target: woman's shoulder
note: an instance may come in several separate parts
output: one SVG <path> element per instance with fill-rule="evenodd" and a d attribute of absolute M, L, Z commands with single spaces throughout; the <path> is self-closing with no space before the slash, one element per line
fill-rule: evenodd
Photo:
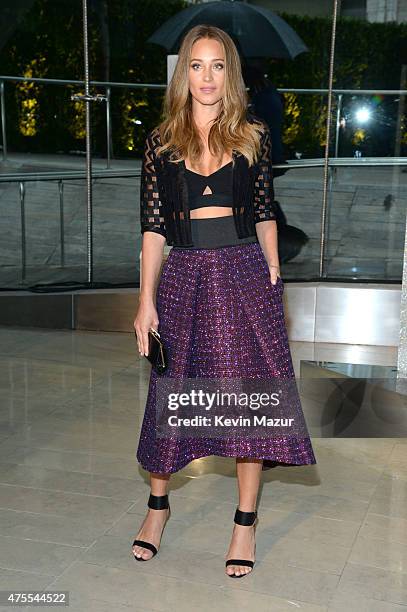
<path fill-rule="evenodd" d="M 158 152 L 162 145 L 162 142 L 160 136 L 160 129 L 158 124 L 148 131 L 148 132 L 145 138 L 145 144 L 144 148 L 145 154 L 149 156 L 155 163 L 159 160 L 161 160 L 161 154 Z"/>
<path fill-rule="evenodd" d="M 159 146 L 161 145 L 160 132 L 159 125 L 157 125 L 154 127 L 147 133 L 146 140 L 150 145 L 151 146 Z"/>
<path fill-rule="evenodd" d="M 247 121 L 252 124 L 257 124 L 261 129 L 261 134 L 260 138 L 262 147 L 271 137 L 270 129 L 266 121 L 256 114 L 249 109 L 247 112 Z"/>
<path fill-rule="evenodd" d="M 262 157 L 265 153 L 268 154 L 271 146 L 271 133 L 270 128 L 266 121 L 249 110 L 248 115 L 248 121 L 251 123 L 255 123 L 259 125 L 261 129 L 260 140 L 260 145 L 261 155 Z"/>
<path fill-rule="evenodd" d="M 246 118 L 249 124 L 254 124 L 252 123 L 260 125 L 265 131 L 268 127 L 267 124 L 264 119 L 263 119 L 257 115 L 252 111 L 249 109 L 246 114 Z"/>

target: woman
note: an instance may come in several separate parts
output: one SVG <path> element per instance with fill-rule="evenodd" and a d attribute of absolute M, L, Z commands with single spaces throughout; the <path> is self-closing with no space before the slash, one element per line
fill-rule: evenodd
<path fill-rule="evenodd" d="M 184 36 L 174 74 L 165 96 L 164 121 L 149 134 L 146 140 L 141 177 L 141 228 L 143 236 L 140 302 L 134 325 L 140 354 L 147 355 L 149 327 L 158 330 L 168 352 L 168 370 L 161 376 L 152 367 L 146 407 L 137 453 L 138 460 L 150 474 L 151 491 L 148 503 L 149 510 L 133 543 L 134 557 L 140 561 L 150 560 L 157 553 L 164 527 L 170 515 L 168 488 L 170 476 L 196 458 L 212 455 L 236 457 L 239 499 L 231 541 L 226 557 L 225 573 L 232 577 L 243 577 L 253 569 L 255 557 L 256 502 L 261 472 L 278 464 L 295 465 L 316 463 L 309 437 L 262 437 L 251 434 L 240 434 L 237 427 L 226 435 L 189 435 L 187 431 L 158 436 L 158 382 L 192 378 L 211 379 L 295 379 L 286 330 L 282 302 L 283 285 L 279 270 L 276 223 L 274 215 L 270 132 L 262 121 L 247 113 L 247 100 L 238 53 L 232 40 L 225 32 L 214 26 L 197 25 Z M 155 294 L 165 243 L 173 246 L 164 265 Z"/>

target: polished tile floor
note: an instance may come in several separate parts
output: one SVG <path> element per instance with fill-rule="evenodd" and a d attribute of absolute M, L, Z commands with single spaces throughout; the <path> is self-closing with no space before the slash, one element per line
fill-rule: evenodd
<path fill-rule="evenodd" d="M 1 391 L 0 432 L 0 590 L 42 589 L 70 591 L 70 612 L 173 611 L 217 611 L 392 612 L 407 610 L 407 443 L 405 439 L 313 439 L 318 465 L 274 469 L 264 473 L 258 503 L 257 558 L 253 573 L 237 581 L 224 575 L 224 556 L 230 539 L 237 498 L 233 459 L 212 457 L 197 460 L 172 477 L 170 491 L 172 515 L 166 527 L 158 556 L 148 563 L 135 563 L 130 546 L 144 515 L 149 491 L 147 475 L 138 464 L 135 456 L 148 383 L 149 363 L 138 355 L 133 334 L 30 330 L 0 328 L 0 387 Z M 396 348 L 291 343 L 297 373 L 300 359 L 324 359 L 355 363 L 396 364 Z"/>

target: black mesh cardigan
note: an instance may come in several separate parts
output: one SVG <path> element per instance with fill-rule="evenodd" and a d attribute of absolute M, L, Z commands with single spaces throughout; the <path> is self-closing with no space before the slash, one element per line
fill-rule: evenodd
<path fill-rule="evenodd" d="M 160 155 L 156 154 L 157 147 L 161 145 L 158 127 L 155 127 L 146 138 L 141 170 L 140 203 L 140 215 L 141 233 L 151 231 L 164 235 L 168 246 L 193 246 L 188 203 L 188 188 L 182 164 L 170 162 L 168 152 Z M 245 156 L 233 150 L 233 214 L 238 237 L 243 238 L 256 235 L 255 224 L 262 221 L 276 219 L 276 211 L 274 203 L 273 175 L 271 159 L 271 139 L 269 127 L 260 119 L 251 114 L 247 118 L 249 122 L 258 121 L 264 126 L 261 138 L 261 150 L 257 163 L 250 167 Z"/>

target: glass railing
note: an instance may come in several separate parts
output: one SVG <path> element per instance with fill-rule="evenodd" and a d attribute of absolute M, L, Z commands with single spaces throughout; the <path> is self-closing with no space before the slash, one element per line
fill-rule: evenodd
<path fill-rule="evenodd" d="M 143 119 L 152 108 L 159 110 L 165 85 L 92 82 L 94 93 L 103 94 L 101 102 L 92 104 L 93 180 L 93 206 L 90 220 L 86 203 L 86 181 L 84 151 L 84 105 L 70 99 L 84 87 L 81 81 L 0 77 L 0 107 L 3 162 L 0 173 L 2 212 L 0 219 L 0 289 L 38 289 L 43 285 L 56 286 L 71 283 L 89 287 L 89 278 L 100 286 L 137 286 L 139 281 L 139 258 L 141 243 L 139 215 L 140 152 L 146 131 Z M 284 214 L 279 223 L 280 257 L 284 279 L 304 281 L 325 280 L 401 282 L 406 214 L 406 161 L 401 126 L 403 91 L 334 90 L 329 163 L 323 160 L 327 89 L 279 89 L 285 93 L 294 118 L 301 107 L 309 119 L 301 124 L 295 118 L 284 132 L 285 146 L 289 158 L 287 164 L 275 164 L 275 198 Z M 34 100 L 40 103 L 21 105 L 21 99 Z"/>
<path fill-rule="evenodd" d="M 2 289 L 30 288 L 35 289 L 45 284 L 58 285 L 86 286 L 88 265 L 88 223 L 86 203 L 86 183 L 84 170 L 67 172 L 43 172 L 0 175 L 0 191 L 2 195 L 3 214 L 0 219 L 0 242 L 2 246 L 2 255 L 0 267 L 0 285 Z M 92 239 L 92 281 L 99 286 L 137 286 L 139 275 L 139 255 L 141 247 L 141 237 L 139 229 L 139 212 L 137 199 L 140 177 L 139 171 L 102 171 L 94 170 L 93 175 Z"/>
<path fill-rule="evenodd" d="M 402 274 L 407 204 L 407 173 L 406 159 L 382 159 L 365 159 L 360 165 L 346 164 L 345 160 L 338 160 L 339 164 L 331 167 L 332 181 L 327 228 L 324 271 L 327 278 L 352 279 L 363 279 L 375 281 L 390 281 L 401 282 Z"/>
<path fill-rule="evenodd" d="M 286 173 L 274 179 L 275 198 L 285 216 L 285 222 L 278 227 L 283 279 L 302 281 L 331 280 L 381 282 L 401 282 L 406 214 L 406 159 L 377 159 L 372 160 L 334 159 L 329 162 L 329 186 L 325 224 L 322 220 L 324 159 L 291 161 L 286 165 L 275 165 L 274 169 L 287 168 Z M 45 284 L 52 286 L 71 282 L 86 285 L 88 270 L 88 227 L 85 170 L 7 173 L 0 174 L 3 213 L 0 218 L 0 243 L 2 247 L 0 270 L 0 288 L 5 289 L 36 289 Z M 99 286 L 138 286 L 141 242 L 139 215 L 140 159 L 137 168 L 116 170 L 93 169 L 92 249 L 92 279 Z"/>
<path fill-rule="evenodd" d="M 5 161 L 11 152 L 80 154 L 84 152 L 85 108 L 83 102 L 72 100 L 73 95 L 83 93 L 83 81 L 74 80 L 0 76 L 1 147 Z M 405 95 L 406 90 L 373 90 L 333 89 L 330 157 L 386 157 L 403 155 L 406 145 L 402 137 Z M 134 83 L 91 81 L 91 93 L 100 95 L 100 101 L 92 104 L 93 155 L 106 159 L 106 167 L 110 168 L 113 158 L 134 157 L 141 148 L 149 117 L 159 115 L 166 84 Z M 328 89 L 278 88 L 285 101 L 283 132 L 284 146 L 288 159 L 301 159 L 324 157 Z"/>
<path fill-rule="evenodd" d="M 85 104 L 71 97 L 85 92 L 83 81 L 0 76 L 0 86 L 1 146 L 3 161 L 11 159 L 10 153 L 55 154 L 65 154 L 73 157 L 83 155 L 85 151 Z M 106 159 L 106 168 L 111 168 L 111 161 L 115 158 L 134 158 L 142 148 L 146 125 L 152 112 L 158 114 L 162 104 L 162 98 L 165 85 L 153 84 L 112 83 L 92 81 L 91 94 L 99 94 L 99 102 L 92 103 L 92 152 L 95 157 Z"/>

